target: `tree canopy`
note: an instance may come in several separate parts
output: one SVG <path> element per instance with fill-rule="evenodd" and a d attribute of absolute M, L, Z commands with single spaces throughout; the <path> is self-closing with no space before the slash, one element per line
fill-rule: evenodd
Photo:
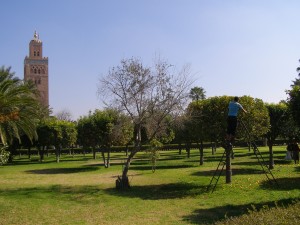
<path fill-rule="evenodd" d="M 205 92 L 204 88 L 200 87 L 196 87 L 198 86 L 194 87 L 190 90 L 189 97 L 193 100 L 191 101 L 196 101 L 205 99 L 206 98 L 205 93 Z"/>
<path fill-rule="evenodd" d="M 25 82 L 14 76 L 14 73 L 10 72 L 10 68 L 6 68 L 2 67 L 0 70 L 0 136 L 2 144 L 8 144 L 12 143 L 13 139 L 16 138 L 20 141 L 22 140 L 20 138 L 23 133 L 28 136 L 30 140 L 37 138 L 36 127 L 39 119 L 42 115 L 42 107 L 36 98 L 38 94 L 37 90 L 35 86 L 32 82 L 28 81 Z"/>
<path fill-rule="evenodd" d="M 123 111 L 130 117 L 135 129 L 135 136 L 134 140 L 136 148 L 128 157 L 122 177 L 128 181 L 127 174 L 131 160 L 136 153 L 140 150 L 142 140 L 141 135 L 143 127 L 147 129 L 147 142 L 158 138 L 164 134 L 162 133 L 167 131 L 166 119 L 169 115 L 178 113 L 182 111 L 187 100 L 187 93 L 190 87 L 190 82 L 188 78 L 189 72 L 189 68 L 185 67 L 179 72 L 175 71 L 171 65 L 164 61 L 158 60 L 153 67 L 146 66 L 138 59 L 131 58 L 122 60 L 119 66 L 114 67 L 108 71 L 108 74 L 100 80 L 99 95 L 105 94 L 110 97 L 113 106 Z"/>
<path fill-rule="evenodd" d="M 187 110 L 187 111 L 190 116 L 190 118 L 193 122 L 190 123 L 194 130 L 197 129 L 199 133 L 196 135 L 202 135 L 202 140 L 213 141 L 219 141 L 224 139 L 227 125 L 228 105 L 233 98 L 232 96 L 216 96 L 204 100 L 191 102 Z M 249 96 L 242 96 L 239 101 L 248 112 L 247 114 L 241 113 L 238 115 L 238 119 L 242 121 L 250 135 L 252 138 L 260 137 L 268 132 L 269 126 L 269 118 L 267 109 L 264 104 L 262 100 L 253 98 Z M 238 127 L 237 138 L 248 138 L 249 136 L 244 127 L 243 127 L 241 123 Z"/>

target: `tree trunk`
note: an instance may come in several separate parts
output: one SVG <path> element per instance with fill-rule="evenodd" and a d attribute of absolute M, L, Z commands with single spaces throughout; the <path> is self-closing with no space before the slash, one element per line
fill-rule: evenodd
<path fill-rule="evenodd" d="M 203 142 L 202 140 L 199 147 L 200 155 L 200 165 L 203 165 L 204 163 L 204 151 L 202 150 L 204 150 L 203 146 Z"/>
<path fill-rule="evenodd" d="M 40 162 L 43 162 L 44 160 L 44 154 L 45 146 L 42 146 L 42 150 L 41 148 L 40 150 L 39 153 L 40 151 L 39 157 L 40 155 Z"/>
<path fill-rule="evenodd" d="M 31 157 L 31 147 L 28 147 L 28 158 L 30 161 Z"/>
<path fill-rule="evenodd" d="M 269 152 L 269 169 L 274 169 L 274 164 L 273 149 L 273 142 L 272 140 L 268 140 Z"/>
<path fill-rule="evenodd" d="M 8 151 L 10 152 L 8 159 L 8 162 L 11 163 L 13 162 L 13 156 L 14 156 L 16 152 L 16 148 L 14 144 L 13 144 L 8 147 Z"/>
<path fill-rule="evenodd" d="M 128 177 L 128 172 L 130 165 L 131 161 L 135 155 L 141 148 L 141 125 L 139 124 L 137 124 L 136 128 L 135 147 L 131 152 L 128 157 L 125 164 L 123 169 L 122 176 L 118 176 L 117 180 L 116 181 L 116 188 L 120 190 L 129 189 L 130 187 L 130 185 Z"/>
<path fill-rule="evenodd" d="M 96 152 L 95 147 L 92 147 L 93 158 L 95 161 L 96 157 Z"/>
<path fill-rule="evenodd" d="M 179 147 L 179 155 L 183 154 L 182 153 L 182 146 L 180 142 L 178 149 Z"/>
<path fill-rule="evenodd" d="M 249 142 L 248 145 L 248 151 L 251 152 L 251 146 L 252 148 L 251 143 L 252 142 Z"/>
<path fill-rule="evenodd" d="M 231 163 L 231 154 L 232 146 L 228 147 L 227 145 L 226 150 L 226 181 L 227 185 L 229 183 L 231 183 L 232 176 Z"/>
<path fill-rule="evenodd" d="M 116 188 L 120 190 L 122 190 L 130 188 L 130 185 L 128 177 L 128 172 L 130 165 L 131 161 L 135 155 L 139 150 L 139 148 L 135 148 L 137 149 L 132 150 L 128 157 L 123 169 L 122 176 L 118 176 L 118 179 L 116 181 Z"/>
<path fill-rule="evenodd" d="M 74 158 L 74 146 L 73 145 L 71 146 L 72 158 Z"/>
<path fill-rule="evenodd" d="M 111 167 L 110 166 L 110 147 L 108 147 L 107 160 L 107 168 Z"/>
<path fill-rule="evenodd" d="M 56 160 L 57 163 L 61 162 L 60 161 L 60 153 L 59 149 L 60 147 L 59 146 L 55 146 Z"/>
<path fill-rule="evenodd" d="M 187 158 L 190 158 L 190 149 L 191 147 L 189 142 L 185 144 L 187 145 L 186 146 Z"/>
<path fill-rule="evenodd" d="M 106 164 L 106 160 L 104 152 L 104 149 L 102 149 L 101 152 L 102 160 L 103 158 L 104 167 L 107 168 Z"/>
<path fill-rule="evenodd" d="M 37 154 L 40 159 L 40 155 L 41 147 L 39 144 L 37 147 Z"/>
<path fill-rule="evenodd" d="M 211 145 L 212 143 L 211 149 L 212 147 L 212 155 L 214 155 L 216 151 L 216 142 L 212 142 Z"/>
<path fill-rule="evenodd" d="M 110 166 L 110 147 L 106 147 L 108 148 L 107 151 L 107 158 L 105 155 L 105 148 L 103 147 L 101 147 L 101 153 L 104 164 L 105 169 L 106 168 L 109 168 Z"/>

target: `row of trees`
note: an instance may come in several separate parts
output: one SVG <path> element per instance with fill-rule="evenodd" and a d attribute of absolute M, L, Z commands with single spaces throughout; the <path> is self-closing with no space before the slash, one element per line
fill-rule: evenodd
<path fill-rule="evenodd" d="M 127 174 L 132 160 L 143 145 L 153 143 L 152 150 L 161 143 L 175 142 L 184 144 L 189 151 L 191 143 L 199 143 L 200 163 L 203 163 L 203 141 L 219 142 L 223 140 L 226 127 L 227 108 L 232 96 L 213 97 L 206 99 L 204 89 L 197 87 L 191 89 L 190 72 L 189 67 L 185 66 L 179 71 L 165 61 L 158 60 L 152 67 L 146 66 L 138 59 L 133 58 L 120 61 L 120 65 L 109 70 L 107 76 L 101 78 L 98 93 L 107 100 L 107 109 L 94 111 L 75 122 L 67 121 L 48 116 L 48 112 L 39 105 L 35 98 L 36 90 L 32 83 L 19 80 L 9 69 L 1 68 L 0 73 L 0 127 L 1 141 L 4 146 L 8 146 L 8 150 L 13 153 L 13 143 L 22 141 L 20 137 L 24 137 L 23 144 L 34 145 L 39 149 L 41 160 L 48 145 L 55 146 L 58 163 L 61 148 L 78 144 L 82 146 L 92 148 L 94 157 L 96 157 L 96 149 L 100 149 L 106 168 L 109 164 L 110 146 L 134 144 L 134 146 L 125 163 L 122 175 L 117 179 L 118 187 L 129 187 Z M 300 118 L 299 112 L 300 90 L 299 79 L 296 79 L 288 92 L 288 101 L 277 104 L 266 104 L 261 100 L 246 96 L 241 97 L 240 101 L 249 113 L 241 115 L 239 119 L 243 121 L 252 138 L 267 137 L 270 150 L 270 167 L 273 167 L 272 152 L 273 141 L 279 136 L 286 137 L 297 137 Z M 238 138 L 247 140 L 250 136 L 239 126 Z M 1 147 L 1 159 L 5 158 L 6 153 Z M 189 96 L 193 101 L 188 101 Z"/>

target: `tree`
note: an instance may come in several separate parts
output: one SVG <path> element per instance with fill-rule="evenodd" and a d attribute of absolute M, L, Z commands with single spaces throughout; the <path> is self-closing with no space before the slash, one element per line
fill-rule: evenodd
<path fill-rule="evenodd" d="M 299 128 L 300 126 L 300 85 L 294 85 L 291 90 L 287 91 L 288 95 L 289 95 L 288 102 L 289 109 L 292 115 L 294 120 Z"/>
<path fill-rule="evenodd" d="M 64 120 L 60 120 L 60 125 L 62 128 L 62 147 L 67 148 L 69 148 L 69 154 L 71 154 L 71 150 L 70 149 L 76 144 L 77 140 L 77 128 L 75 122 L 72 122 Z"/>
<path fill-rule="evenodd" d="M 44 159 L 44 151 L 46 146 L 47 150 L 50 146 L 55 146 L 55 140 L 53 128 L 53 122 L 54 118 L 46 118 L 48 119 L 41 120 L 38 125 L 37 128 L 38 139 L 36 145 L 37 148 L 39 152 L 40 161 L 41 163 Z"/>
<path fill-rule="evenodd" d="M 107 75 L 100 80 L 100 86 L 98 90 L 99 95 L 106 94 L 105 96 L 111 96 L 112 104 L 117 108 L 125 112 L 131 118 L 135 131 L 135 135 L 134 139 L 135 147 L 129 155 L 123 169 L 122 175 L 116 183 L 125 188 L 129 187 L 129 183 L 127 174 L 132 160 L 136 153 L 141 150 L 142 141 L 141 136 L 143 127 L 151 126 L 151 129 L 148 129 L 148 142 L 155 139 L 165 131 L 166 126 L 164 126 L 165 118 L 171 114 L 181 112 L 187 97 L 187 91 L 190 86 L 188 78 L 189 71 L 186 66 L 178 73 L 171 71 L 172 65 L 160 60 L 155 63 L 154 68 L 144 66 L 140 59 L 128 59 L 122 60 L 120 65 L 109 70 Z"/>
<path fill-rule="evenodd" d="M 189 97 L 193 100 L 191 101 L 196 101 L 205 99 L 206 98 L 205 94 L 205 90 L 201 87 L 194 87 L 190 90 Z"/>
<path fill-rule="evenodd" d="M 228 106 L 229 102 L 234 98 L 229 96 L 219 96 L 213 97 L 204 100 L 191 102 L 187 111 L 190 112 L 193 123 L 190 124 L 197 133 L 194 133 L 203 140 L 218 142 L 219 141 L 223 142 L 226 132 L 227 124 Z M 269 128 L 269 118 L 267 109 L 262 100 L 253 98 L 248 96 L 242 96 L 239 101 L 248 112 L 247 114 L 240 113 L 237 118 L 242 122 L 237 130 L 237 138 L 248 139 L 254 140 L 265 135 Z M 226 182 L 231 183 L 231 164 L 228 152 L 226 159 Z M 243 124 L 246 126 L 241 126 Z"/>
<path fill-rule="evenodd" d="M 110 152 L 111 146 L 115 145 L 118 146 L 122 145 L 126 145 L 132 140 L 133 136 L 133 126 L 129 117 L 118 111 L 114 109 L 107 109 L 103 111 L 102 112 L 102 132 L 101 134 L 102 138 L 101 145 L 103 146 L 101 154 L 102 154 L 103 161 L 106 168 L 110 167 Z M 105 156 L 105 152 L 107 153 L 107 157 Z"/>
<path fill-rule="evenodd" d="M 202 125 L 197 127 L 201 127 L 202 129 L 197 131 L 197 136 L 201 135 L 203 140 L 210 141 L 214 142 L 223 141 L 227 125 L 226 120 L 227 122 L 228 107 L 229 101 L 233 98 L 228 96 L 217 96 L 213 97 L 199 101 L 195 101 L 190 103 L 187 110 L 190 114 L 193 121 L 192 126 L 196 126 L 200 123 Z"/>
<path fill-rule="evenodd" d="M 270 125 L 269 113 L 265 103 L 260 99 L 256 98 L 253 98 L 249 96 L 242 96 L 239 101 L 244 107 L 247 111 L 247 113 L 241 113 L 239 116 L 239 120 L 242 121 L 245 126 L 240 125 L 238 128 L 237 135 L 238 133 L 237 138 L 242 138 L 250 141 L 254 141 L 262 137 L 269 131 Z"/>
<path fill-rule="evenodd" d="M 79 144 L 83 146 L 84 148 L 88 147 L 92 147 L 93 154 L 93 158 L 96 159 L 96 154 L 95 149 L 98 144 L 99 146 L 100 141 L 99 133 L 96 129 L 96 125 L 95 127 L 93 120 L 92 115 L 90 112 L 89 116 L 80 117 L 78 121 L 77 122 L 77 129 L 78 135 L 77 139 Z"/>
<path fill-rule="evenodd" d="M 287 121 L 288 115 L 288 110 L 287 105 L 283 103 L 278 103 L 280 104 L 266 104 L 267 109 L 268 109 L 270 120 L 270 129 L 267 133 L 266 136 L 268 141 L 269 151 L 269 168 L 272 169 L 274 168 L 273 149 L 273 144 L 276 138 L 280 135 L 284 136 L 284 128 Z"/>
<path fill-rule="evenodd" d="M 0 141 L 5 145 L 11 145 L 15 137 L 20 143 L 21 137 L 24 133 L 31 141 L 37 138 L 36 128 L 38 120 L 46 113 L 42 109 L 42 107 L 36 98 L 38 94 L 36 87 L 31 81 L 25 82 L 14 76 L 14 73 L 11 72 L 9 68 L 0 67 Z"/>
<path fill-rule="evenodd" d="M 38 134 L 39 138 L 38 139 L 37 146 L 39 150 L 40 156 L 40 161 L 43 161 L 45 146 L 47 149 L 50 145 L 55 147 L 56 157 L 56 161 L 59 162 L 60 160 L 60 151 L 62 147 L 69 147 L 75 144 L 77 139 L 77 132 L 76 125 L 72 122 L 65 121 L 63 120 L 59 120 L 54 117 L 50 118 L 48 118 L 41 121 L 37 129 Z"/>
<path fill-rule="evenodd" d="M 72 121 L 72 115 L 70 111 L 66 109 L 62 110 L 56 113 L 55 116 L 57 119 L 67 121 Z"/>
<path fill-rule="evenodd" d="M 296 70 L 298 74 L 298 78 L 296 78 L 293 82 L 292 80 L 293 84 L 290 86 L 292 87 L 296 86 L 300 86 L 300 67 L 296 67 L 298 68 Z M 300 63 L 300 60 L 299 61 Z"/>
<path fill-rule="evenodd" d="M 298 74 L 298 78 L 295 79 L 291 85 L 291 90 L 288 90 L 286 91 L 288 95 L 287 103 L 289 108 L 289 110 L 294 120 L 298 127 L 299 129 L 300 127 L 300 68 L 299 66 L 296 70 Z"/>
<path fill-rule="evenodd" d="M 112 145 L 126 145 L 132 138 L 133 129 L 131 121 L 128 117 L 114 109 L 107 109 L 102 111 L 100 110 L 96 110 L 87 117 L 81 117 L 78 122 L 78 137 L 79 143 L 87 147 L 92 147 L 94 159 L 96 158 L 96 147 L 100 147 L 103 160 L 106 168 L 110 166 L 110 149 Z M 105 153 L 108 153 L 106 158 Z"/>
<path fill-rule="evenodd" d="M 290 140 L 294 139 L 295 138 L 300 136 L 300 128 L 296 123 L 293 116 L 290 111 L 289 107 L 288 105 L 287 112 L 284 116 L 283 120 L 285 121 L 282 127 L 281 126 L 282 133 L 280 134 L 281 136 Z"/>

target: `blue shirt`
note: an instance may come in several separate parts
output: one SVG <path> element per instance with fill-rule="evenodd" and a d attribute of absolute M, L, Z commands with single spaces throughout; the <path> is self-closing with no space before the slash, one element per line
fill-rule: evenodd
<path fill-rule="evenodd" d="M 233 101 L 232 100 L 229 104 L 229 107 L 228 116 L 234 116 L 236 117 L 240 108 L 243 108 L 242 105 L 237 102 Z"/>

